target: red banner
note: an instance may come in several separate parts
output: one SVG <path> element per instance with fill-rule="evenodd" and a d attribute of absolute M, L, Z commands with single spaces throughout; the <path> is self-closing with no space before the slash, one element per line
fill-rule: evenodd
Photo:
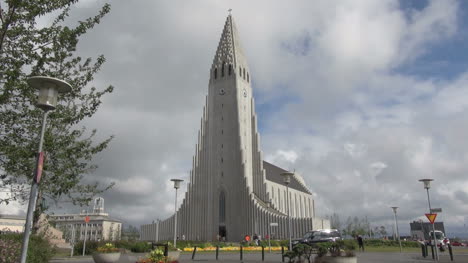
<path fill-rule="evenodd" d="M 40 182 L 42 174 L 43 168 L 44 156 L 44 152 L 40 152 L 38 156 L 37 163 L 37 168 L 35 178 L 35 182 L 38 183 Z"/>

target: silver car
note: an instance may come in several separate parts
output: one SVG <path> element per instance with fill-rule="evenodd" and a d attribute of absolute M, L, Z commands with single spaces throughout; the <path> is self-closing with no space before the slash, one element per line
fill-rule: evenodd
<path fill-rule="evenodd" d="M 300 244 L 300 243 L 305 244 L 310 244 L 322 242 L 334 242 L 342 239 L 340 232 L 336 229 L 318 229 L 320 230 L 316 230 L 308 232 L 300 239 L 297 239 L 293 241 L 293 245 Z"/>

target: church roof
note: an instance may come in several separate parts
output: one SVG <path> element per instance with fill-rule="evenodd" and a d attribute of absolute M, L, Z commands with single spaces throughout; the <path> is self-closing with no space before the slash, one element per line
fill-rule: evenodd
<path fill-rule="evenodd" d="M 288 171 L 281 168 L 265 161 L 263 161 L 263 168 L 265 169 L 266 173 L 266 179 L 273 182 L 283 185 L 284 183 L 283 178 L 280 174 Z M 294 175 L 291 179 L 291 181 L 289 185 L 290 188 L 303 192 L 310 194 L 312 193 L 307 189 L 307 187 L 297 178 L 295 177 L 299 175 Z"/>
<path fill-rule="evenodd" d="M 240 38 L 239 38 L 237 29 L 233 19 L 231 15 L 228 15 L 224 27 L 213 62 L 212 68 L 220 66 L 224 63 L 231 64 L 235 67 L 241 64 L 244 66 L 246 66 L 244 53 L 240 43 Z"/>

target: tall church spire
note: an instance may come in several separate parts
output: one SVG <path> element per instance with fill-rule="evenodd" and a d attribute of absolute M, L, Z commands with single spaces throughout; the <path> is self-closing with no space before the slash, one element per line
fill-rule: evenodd
<path fill-rule="evenodd" d="M 213 62 L 212 69 L 216 67 L 221 67 L 223 63 L 233 65 L 235 69 L 236 67 L 234 66 L 241 65 L 246 68 L 245 58 L 242 47 L 241 47 L 236 26 L 233 19 L 231 14 L 229 14 L 226 20 L 224 27 Z"/>

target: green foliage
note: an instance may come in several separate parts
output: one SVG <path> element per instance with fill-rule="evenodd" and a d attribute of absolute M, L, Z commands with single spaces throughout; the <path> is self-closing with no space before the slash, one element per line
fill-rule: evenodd
<path fill-rule="evenodd" d="M 49 262 L 51 258 L 52 258 L 56 251 L 55 249 L 47 240 L 40 236 L 36 235 L 31 235 L 28 248 L 27 259 L 27 263 L 38 263 Z M 22 234 L 12 233 L 0 235 L 0 263 L 6 263 L 19 262 L 21 250 L 22 238 Z"/>
<path fill-rule="evenodd" d="M 151 243 L 145 242 L 145 241 L 125 240 L 121 240 L 119 241 L 115 241 L 114 243 L 117 248 L 122 248 L 128 250 L 132 252 L 139 253 L 150 252 L 152 248 Z"/>
<path fill-rule="evenodd" d="M 90 86 L 94 75 L 98 72 L 105 61 L 104 57 L 100 56 L 94 60 L 90 58 L 85 59 L 74 55 L 80 37 L 99 23 L 110 10 L 110 5 L 106 4 L 94 16 L 78 22 L 75 27 L 66 26 L 70 8 L 79 0 L 57 1 L 25 1 L 7 0 L 1 2 L 0 9 L 2 20 L 0 31 L 0 124 L 0 188 L 11 191 L 10 195 L 0 198 L 0 203 L 8 203 L 13 200 L 23 201 L 27 199 L 33 172 L 36 162 L 36 152 L 38 148 L 38 140 L 43 112 L 34 106 L 37 92 L 26 83 L 26 79 L 31 76 L 49 76 L 65 80 L 72 85 L 72 91 L 61 96 L 56 110 L 49 113 L 44 140 L 44 150 L 47 154 L 43 168 L 43 176 L 41 182 L 37 209 L 40 213 L 47 208 L 42 205 L 42 198 L 58 199 L 65 197 L 69 199 L 75 204 L 87 204 L 94 195 L 107 189 L 111 186 L 100 186 L 96 183 L 87 184 L 82 182 L 83 177 L 93 172 L 97 167 L 91 163 L 93 156 L 106 148 L 112 137 L 99 141 L 95 140 L 96 130 L 89 131 L 84 127 L 80 127 L 80 122 L 93 116 L 99 108 L 103 96 L 114 91 L 112 86 L 99 90 Z M 48 14 L 57 16 L 47 26 L 38 26 L 36 22 L 38 18 Z"/>
<path fill-rule="evenodd" d="M 104 241 L 100 242 L 96 241 L 92 241 L 88 240 L 87 242 L 86 240 L 85 255 L 90 255 L 96 251 L 98 247 L 104 245 L 105 243 Z M 83 242 L 82 240 L 75 242 L 74 251 L 74 255 L 82 255 L 83 247 Z"/>
<path fill-rule="evenodd" d="M 294 246 L 292 251 L 290 251 L 286 252 L 284 256 L 288 258 L 288 262 L 304 262 L 304 259 L 307 259 L 308 262 L 311 262 L 311 256 L 315 253 L 317 253 L 317 248 L 315 247 L 310 246 L 306 244 L 298 244 Z"/>
<path fill-rule="evenodd" d="M 350 257 L 355 255 L 354 251 L 356 250 L 357 244 L 355 240 L 339 240 L 341 241 L 331 242 L 326 242 L 314 244 L 316 246 L 318 250 L 317 257 L 319 258 L 325 256 L 330 251 L 330 255 L 335 257 L 342 256 Z M 343 254 L 342 252 L 344 252 L 344 256 Z"/>
<path fill-rule="evenodd" d="M 396 240 L 392 240 L 372 239 L 366 239 L 364 240 L 364 244 L 365 246 L 376 247 L 399 247 L 399 242 Z M 415 241 L 401 241 L 402 247 L 420 247 L 419 243 Z"/>
<path fill-rule="evenodd" d="M 160 249 L 156 249 L 152 251 L 151 251 L 149 255 L 149 260 L 150 258 L 152 262 L 159 262 L 164 259 L 164 251 L 163 251 Z"/>

